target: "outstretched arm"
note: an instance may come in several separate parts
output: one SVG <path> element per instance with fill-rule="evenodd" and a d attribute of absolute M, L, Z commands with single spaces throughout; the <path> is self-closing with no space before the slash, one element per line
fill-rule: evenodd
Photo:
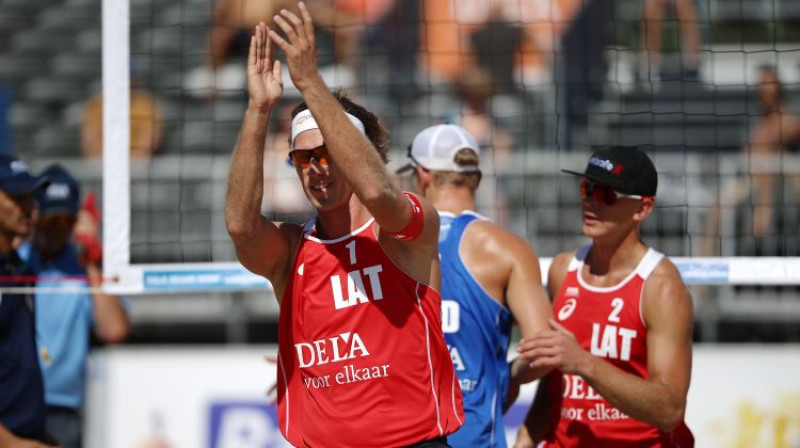
<path fill-rule="evenodd" d="M 534 249 L 530 247 L 525 239 L 504 230 L 499 236 L 503 240 L 511 262 L 511 270 L 506 291 L 506 298 L 507 304 L 519 328 L 523 339 L 532 338 L 536 332 L 548 330 L 548 320 L 551 316 L 551 307 L 542 284 L 538 257 Z M 512 392 L 523 384 L 533 381 L 543 376 L 550 369 L 546 368 L 531 368 L 529 359 L 520 356 L 511 364 L 510 388 Z M 509 399 L 507 406 L 512 404 Z"/>
<path fill-rule="evenodd" d="M 535 397 L 524 422 L 519 428 L 516 442 L 513 448 L 533 448 L 545 436 L 551 424 L 550 419 L 551 406 L 550 377 L 544 376 L 538 383 Z M 569 263 L 575 253 L 568 252 L 559 254 L 553 259 L 548 272 L 547 288 L 551 301 L 555 299 L 563 284 Z M 523 339 L 520 343 L 519 351 L 521 355 L 519 359 L 531 362 L 535 360 L 529 351 L 526 351 L 529 339 Z M 558 371 L 550 375 L 561 375 Z M 534 336 L 542 333 L 542 331 L 537 331 Z"/>
<path fill-rule="evenodd" d="M 408 200 L 392 181 L 379 155 L 369 140 L 352 125 L 345 115 L 343 109 L 323 81 L 317 68 L 313 20 L 304 2 L 299 2 L 300 16 L 284 9 L 275 17 L 275 21 L 285 34 L 285 38 L 271 29 L 270 36 L 286 54 L 290 74 L 294 84 L 302 94 L 321 131 L 329 154 L 341 169 L 346 180 L 358 198 L 368 209 L 382 229 L 391 233 L 402 231 L 412 219 L 412 210 Z M 435 240 L 438 230 L 438 220 L 434 209 L 425 199 L 420 199 L 426 216 L 422 237 L 410 243 L 430 246 L 431 240 Z"/>
<path fill-rule="evenodd" d="M 275 282 L 287 268 L 289 256 L 289 245 L 285 230 L 261 216 L 261 204 L 263 192 L 263 157 L 268 121 L 275 104 L 281 99 L 283 87 L 281 77 L 280 61 L 272 61 L 271 46 L 266 25 L 260 22 L 252 36 L 247 64 L 247 84 L 249 101 L 231 163 L 228 179 L 226 199 L 226 227 L 234 242 L 239 260 L 246 268 Z"/>
<path fill-rule="evenodd" d="M 548 272 L 548 279 L 547 290 L 550 300 L 545 296 L 541 283 L 541 274 L 538 268 L 538 258 L 531 248 L 532 257 L 535 257 L 535 268 L 536 279 L 525 277 L 527 283 L 518 282 L 515 290 L 519 291 L 514 297 L 524 294 L 534 296 L 523 299 L 511 299 L 512 295 L 511 283 L 509 287 L 509 308 L 512 301 L 521 302 L 524 307 L 519 313 L 527 313 L 528 318 L 518 318 L 519 323 L 525 320 L 525 325 L 520 324 L 522 336 L 518 349 L 520 356 L 515 361 L 518 378 L 517 382 L 528 382 L 541 377 L 550 370 L 550 367 L 542 366 L 534 366 L 535 357 L 533 353 L 529 351 L 529 342 L 538 334 L 546 333 L 549 329 L 548 321 L 552 318 L 551 302 L 557 295 L 561 288 L 572 253 L 562 253 L 554 257 Z M 519 258 L 523 263 L 532 263 L 528 256 Z M 515 371 L 512 365 L 512 384 L 513 386 Z M 541 291 L 541 299 L 537 292 Z M 529 316 L 536 314 L 534 318 Z"/>

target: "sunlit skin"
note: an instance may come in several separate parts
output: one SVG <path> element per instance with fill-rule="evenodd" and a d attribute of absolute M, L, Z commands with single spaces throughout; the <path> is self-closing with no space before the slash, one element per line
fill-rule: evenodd
<path fill-rule="evenodd" d="M 654 204 L 654 198 L 645 196 L 641 199 L 624 197 L 619 197 L 613 205 L 608 205 L 594 200 L 591 194 L 582 200 L 583 222 L 582 231 L 583 235 L 593 240 L 593 247 L 589 256 L 592 262 L 586 265 L 585 269 L 592 267 L 591 272 L 586 271 L 584 275 L 599 276 L 603 277 L 610 274 L 608 261 L 615 257 L 623 256 L 630 260 L 639 260 L 646 250 L 646 246 L 639 240 L 639 227 L 652 211 Z M 625 246 L 630 252 L 626 255 L 619 251 Z M 624 244 L 625 240 L 630 240 L 631 244 Z"/>
<path fill-rule="evenodd" d="M 313 158 L 307 168 L 295 167 L 302 184 L 304 192 L 311 203 L 320 213 L 329 212 L 343 207 L 347 207 L 353 193 L 335 162 L 329 158 L 326 166 Z M 322 134 L 317 128 L 300 133 L 296 138 L 294 144 L 294 150 L 314 149 L 324 144 Z"/>
<path fill-rule="evenodd" d="M 30 234 L 33 224 L 33 215 L 35 208 L 35 201 L 32 194 L 13 196 L 5 192 L 0 190 L 0 229 L 10 240 L 16 237 L 24 237 Z"/>
<path fill-rule="evenodd" d="M 612 206 L 596 202 L 590 195 L 582 200 L 582 216 L 583 220 L 582 231 L 584 236 L 594 239 L 622 239 L 634 229 L 648 215 L 654 199 L 646 197 L 642 199 L 622 197 Z M 649 210 L 642 216 L 645 206 Z M 634 219 L 630 220 L 632 215 Z"/>
<path fill-rule="evenodd" d="M 583 220 L 582 233 L 589 238 L 598 238 L 613 235 L 624 235 L 631 231 L 635 226 L 638 223 L 630 220 L 630 216 L 636 212 L 640 205 L 640 199 L 622 198 L 615 204 L 611 206 L 596 202 L 590 197 L 582 201 Z"/>

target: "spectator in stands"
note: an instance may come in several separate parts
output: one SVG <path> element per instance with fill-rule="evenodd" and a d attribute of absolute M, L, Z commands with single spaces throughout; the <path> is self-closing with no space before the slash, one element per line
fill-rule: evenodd
<path fill-rule="evenodd" d="M 29 294 L 15 293 L 4 291 L 0 297 L 0 447 L 20 446 L 40 448 L 49 440 L 45 427 L 45 410 L 43 380 L 37 357 L 35 334 L 34 302 Z M 14 239 L 28 236 L 31 232 L 35 206 L 34 193 L 49 181 L 45 178 L 32 176 L 24 162 L 12 156 L 0 155 L 0 288 L 25 286 L 31 272 L 22 261 L 13 247 Z"/>
<path fill-rule="evenodd" d="M 785 180 L 781 174 L 781 154 L 783 149 L 800 143 L 800 118 L 787 107 L 783 93 L 784 89 L 775 67 L 762 65 L 759 70 L 757 96 L 761 112 L 742 150 L 749 170 L 743 178 L 732 179 L 730 186 L 724 189 L 722 203 L 727 205 L 752 207 L 751 219 L 746 219 L 753 233 L 745 232 L 753 238 L 739 238 L 741 244 L 736 255 L 787 255 L 782 236 L 783 232 L 796 232 L 796 227 L 783 225 L 784 210 L 779 206 L 787 189 Z M 721 223 L 721 210 L 718 204 L 709 216 L 707 234 L 711 236 L 718 236 Z M 720 255 L 711 242 L 707 241 L 703 250 L 707 255 Z M 795 196 L 800 198 L 800 179 L 796 177 L 793 181 Z"/>
<path fill-rule="evenodd" d="M 136 77 L 133 73 L 131 77 L 130 108 L 130 121 L 131 159 L 147 160 L 159 151 L 162 137 L 162 114 L 158 101 L 152 94 L 145 90 L 137 87 Z M 81 129 L 81 148 L 84 156 L 91 158 L 100 158 L 103 152 L 102 121 L 102 94 L 98 92 L 87 104 L 84 113 Z"/>
<path fill-rule="evenodd" d="M 785 106 L 782 84 L 774 67 L 764 66 L 761 69 L 757 96 L 761 107 L 761 118 L 753 130 L 745 150 L 751 160 L 751 168 L 754 172 L 751 175 L 754 198 L 753 223 L 753 236 L 757 238 L 764 237 L 776 230 L 777 219 L 775 206 L 782 196 L 783 179 L 773 171 L 780 166 L 776 158 L 786 146 L 800 144 L 800 119 Z M 769 163 L 771 158 L 776 163 Z"/>
<path fill-rule="evenodd" d="M 510 129 L 502 125 L 493 113 L 491 105 L 495 85 L 487 70 L 479 65 L 473 65 L 460 76 L 456 85 L 460 102 L 460 109 L 448 117 L 448 121 L 461 126 L 469 132 L 485 150 L 485 175 L 482 183 L 483 187 L 478 193 L 478 205 L 492 204 L 491 218 L 501 225 L 507 225 L 509 217 L 507 216 L 508 200 L 502 184 L 493 174 L 508 167 L 512 149 L 515 143 L 513 134 Z"/>
<path fill-rule="evenodd" d="M 418 61 L 422 23 L 421 16 L 422 3 L 418 0 L 383 0 L 379 2 L 370 2 L 365 4 L 382 3 L 386 8 L 379 17 L 377 15 L 368 17 L 368 28 L 362 38 L 362 49 L 369 57 L 364 59 L 365 65 L 365 82 L 371 90 L 371 98 L 373 102 L 381 93 L 385 93 L 385 98 L 395 104 L 402 104 L 410 98 L 414 98 L 419 91 L 417 80 Z"/>
<path fill-rule="evenodd" d="M 291 6 L 293 2 L 289 0 L 219 0 L 214 6 L 212 14 L 212 23 L 209 44 L 209 65 L 213 71 L 220 69 L 231 56 L 244 56 L 249 45 L 250 37 L 248 30 L 252 29 L 259 21 L 267 20 L 279 12 L 282 8 Z"/>
<path fill-rule="evenodd" d="M 488 20 L 477 29 L 471 32 L 469 39 L 474 52 L 474 63 L 490 75 L 492 90 L 492 94 L 513 94 L 518 92 L 517 84 L 514 78 L 514 74 L 516 63 L 525 35 L 523 28 L 503 17 L 503 2 L 496 2 L 491 5 Z"/>
<path fill-rule="evenodd" d="M 609 24 L 612 20 L 613 0 L 591 0 L 584 4 L 561 37 L 559 50 L 560 72 L 556 80 L 559 86 L 559 118 L 564 120 L 558 125 L 558 137 L 565 149 L 579 148 L 587 129 L 591 115 L 590 111 L 593 105 L 603 100 L 609 64 L 605 53 L 611 37 Z"/>
<path fill-rule="evenodd" d="M 130 326 L 127 311 L 120 298 L 102 292 L 101 247 L 98 238 L 98 213 L 91 195 L 84 209 L 80 208 L 80 194 L 77 181 L 60 165 L 51 165 L 42 174 L 51 179 L 50 186 L 37 192 L 36 199 L 39 204 L 39 215 L 36 221 L 32 242 L 25 242 L 19 253 L 38 274 L 36 286 L 51 289 L 38 291 L 35 296 L 37 342 L 40 368 L 44 377 L 47 429 L 65 448 L 80 448 L 82 444 L 82 409 L 84 398 L 90 329 L 93 329 L 100 341 L 107 343 L 119 343 L 127 337 Z M 67 286 L 79 289 L 52 293 L 52 289 Z M 85 291 L 86 286 L 94 288 L 93 292 Z"/>
<path fill-rule="evenodd" d="M 672 73 L 664 73 L 664 67 L 662 67 L 661 42 L 663 17 L 666 4 L 673 5 L 678 21 L 681 38 L 683 42 L 681 73 L 677 73 L 683 79 L 697 79 L 700 62 L 700 55 L 701 39 L 697 12 L 694 0 L 644 0 L 644 45 L 646 56 L 644 62 L 644 73 L 641 74 L 645 80 L 658 81 L 665 75 L 676 75 Z"/>
<path fill-rule="evenodd" d="M 292 0 L 219 0 L 214 6 L 212 14 L 212 23 L 209 40 L 209 54 L 208 67 L 192 71 L 187 78 L 186 85 L 190 90 L 203 92 L 207 97 L 212 98 L 221 90 L 234 90 L 238 96 L 244 88 L 244 73 L 241 69 L 242 65 L 238 60 L 231 64 L 227 64 L 231 58 L 246 58 L 249 47 L 251 31 L 260 21 L 269 21 L 283 9 L 292 8 L 297 2 Z M 360 50 L 360 35 L 363 30 L 363 23 L 346 8 L 339 5 L 353 3 L 345 0 L 312 0 L 307 2 L 309 8 L 315 16 L 317 26 L 323 30 L 317 38 L 324 49 L 326 41 L 331 41 L 332 50 L 328 51 L 322 50 L 320 64 L 327 66 L 339 64 L 352 70 L 357 69 Z M 343 72 L 336 75 L 346 76 Z"/>
<path fill-rule="evenodd" d="M 514 144 L 514 137 L 511 131 L 500 124 L 492 109 L 492 98 L 496 92 L 494 88 L 495 84 L 488 71 L 479 65 L 475 65 L 464 72 L 459 78 L 456 85 L 459 96 L 461 108 L 453 119 L 463 127 L 477 140 L 482 147 L 493 147 L 495 158 L 507 158 Z"/>

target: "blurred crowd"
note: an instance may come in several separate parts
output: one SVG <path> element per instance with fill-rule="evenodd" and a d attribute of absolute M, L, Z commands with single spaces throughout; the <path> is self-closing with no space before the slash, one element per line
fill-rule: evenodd
<path fill-rule="evenodd" d="M 599 144 L 652 144 L 654 153 L 666 146 L 659 143 L 661 132 L 675 136 L 674 128 L 660 128 L 662 122 L 676 115 L 685 153 L 703 151 L 689 143 L 696 134 L 722 142 L 734 139 L 744 161 L 741 172 L 724 178 L 698 196 L 713 197 L 703 211 L 701 243 L 687 255 L 731 255 L 721 249 L 721 234 L 727 233 L 726 214 L 735 214 L 736 255 L 774 255 L 798 253 L 786 238 L 796 236 L 795 213 L 783 206 L 797 196 L 796 177 L 784 172 L 783 158 L 798 142 L 793 81 L 786 83 L 781 77 L 798 78 L 784 62 L 758 67 L 743 49 L 738 54 L 743 60 L 737 72 L 748 82 L 737 87 L 755 107 L 734 113 L 712 107 L 711 117 L 701 130 L 695 126 L 694 104 L 716 94 L 720 70 L 709 65 L 733 52 L 713 53 L 710 30 L 721 11 L 690 0 L 647 0 L 643 2 L 562 0 L 527 2 L 515 0 L 481 0 L 454 3 L 425 0 L 309 0 L 309 6 L 315 18 L 321 73 L 329 86 L 343 88 L 378 111 L 391 131 L 391 147 L 399 154 L 409 143 L 415 129 L 440 121 L 461 125 L 477 138 L 491 167 L 482 194 L 483 212 L 502 223 L 515 226 L 531 237 L 550 237 L 525 221 L 536 214 L 525 187 L 519 187 L 508 176 L 526 150 L 586 151 Z M 144 165 L 160 155 L 190 156 L 229 153 L 236 139 L 237 122 L 245 103 L 243 61 L 253 26 L 295 3 L 287 0 L 209 0 L 205 2 L 133 2 L 130 108 L 132 159 Z M 96 69 L 92 81 L 79 86 L 84 97 L 73 103 L 65 92 L 43 93 L 12 77 L 0 94 L 0 123 L 0 152 L 53 159 L 85 157 L 96 161 L 102 153 L 102 102 Z M 265 145 L 265 194 L 262 202 L 264 215 L 298 221 L 308 213 L 285 157 L 286 113 L 274 115 L 269 141 Z M 651 115 L 628 140 L 626 118 L 640 113 Z M 649 111 L 628 110 L 625 101 L 629 93 L 652 105 Z M 51 129 L 43 124 L 55 109 L 63 112 L 65 125 Z M 298 97 L 284 68 L 289 110 Z M 28 98 L 45 98 L 40 105 L 21 104 Z M 730 152 L 728 142 L 712 149 Z M 51 154 L 45 148 L 52 145 L 62 148 Z M 558 188 L 548 188 L 546 194 L 558 195 Z M 86 44 L 88 49 L 99 55 L 99 48 Z M 722 126 L 731 121 L 734 132 Z"/>

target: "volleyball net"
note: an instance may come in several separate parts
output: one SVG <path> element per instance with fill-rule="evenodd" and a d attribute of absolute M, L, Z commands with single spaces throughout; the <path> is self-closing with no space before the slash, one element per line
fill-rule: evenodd
<path fill-rule="evenodd" d="M 643 226 L 643 240 L 673 257 L 688 284 L 792 285 L 800 282 L 797 191 L 800 161 L 790 149 L 789 134 L 773 152 L 754 153 L 749 130 L 759 125 L 758 87 L 767 65 L 783 77 L 784 100 L 792 100 L 799 75 L 800 47 L 788 27 L 796 18 L 786 2 L 770 1 L 769 11 L 747 11 L 752 2 L 741 0 L 738 17 L 717 1 L 700 1 L 695 31 L 702 44 L 690 56 L 681 37 L 682 18 L 665 10 L 659 67 L 647 48 L 647 28 L 659 22 L 642 20 L 643 10 L 632 2 L 495 2 L 411 2 L 397 0 L 348 10 L 348 2 L 331 2 L 333 8 L 357 22 L 320 25 L 330 42 L 320 44 L 320 65 L 331 88 L 342 87 L 380 114 L 391 128 L 394 164 L 402 163 L 403 149 L 418 130 L 438 122 L 455 122 L 474 129 L 485 148 L 482 163 L 486 174 L 479 198 L 480 211 L 528 238 L 543 256 L 543 273 L 553 255 L 585 243 L 580 234 L 580 199 L 575 179 L 559 176 L 560 168 L 582 169 L 591 148 L 608 144 L 644 145 L 660 170 L 660 185 L 656 211 Z M 105 155 L 102 174 L 106 278 L 115 280 L 108 286 L 129 293 L 198 290 L 234 290 L 269 287 L 265 281 L 239 267 L 225 233 L 223 211 L 227 164 L 245 103 L 242 58 L 208 69 L 216 25 L 211 18 L 216 3 L 194 0 L 161 2 L 115 0 L 103 2 L 103 117 Z M 266 152 L 264 214 L 281 219 L 303 220 L 311 215 L 292 169 L 285 162 L 285 138 L 276 137 Z M 160 151 L 147 161 L 132 160 L 124 149 L 131 139 L 131 73 L 160 100 L 165 131 Z M 300 99 L 289 81 L 284 106 L 276 112 L 271 128 L 274 134 L 285 132 L 286 111 Z M 759 178 L 770 177 L 768 203 L 757 192 Z M 728 30 L 735 21 L 755 36 Z M 350 42 L 357 50 L 341 49 L 341 42 Z M 771 214 L 765 227 L 756 216 Z M 395 70 L 406 63 L 413 72 Z M 348 32 L 361 40 L 345 41 Z M 596 42 L 584 39 L 593 32 Z"/>
<path fill-rule="evenodd" d="M 693 19 L 666 4 L 658 15 L 640 0 L 544 1 L 317 0 L 308 2 L 317 20 L 320 70 L 330 88 L 343 88 L 383 119 L 390 131 L 390 170 L 404 163 L 405 149 L 419 130 L 440 122 L 459 123 L 471 131 L 481 143 L 484 178 L 478 196 L 478 211 L 526 238 L 542 256 L 544 272 L 551 256 L 587 243 L 580 233 L 580 198 L 577 180 L 560 174 L 561 169 L 582 170 L 592 149 L 606 145 L 642 145 L 658 166 L 660 183 L 656 210 L 642 226 L 642 239 L 675 259 L 687 283 L 699 285 L 797 285 L 800 253 L 800 156 L 796 153 L 800 70 L 800 12 L 792 0 L 702 0 L 694 3 Z M 9 113 L 16 151 L 36 169 L 57 160 L 102 196 L 105 276 L 111 289 L 132 294 L 174 291 L 231 291 L 268 288 L 267 282 L 245 271 L 238 263 L 224 224 L 224 200 L 228 165 L 246 103 L 243 54 L 253 19 L 269 20 L 270 9 L 284 3 L 237 0 L 148 0 L 106 1 L 60 0 L 49 4 L 3 0 L 0 17 L 9 33 L 0 33 L 4 58 L 0 78 L 13 86 L 15 94 Z M 301 100 L 285 72 L 285 98 L 273 115 L 265 151 L 265 190 L 261 213 L 277 220 L 301 222 L 312 216 L 293 169 L 286 164 L 288 111 Z M 79 156 L 88 100 L 102 89 L 104 161 L 98 162 Z"/>

